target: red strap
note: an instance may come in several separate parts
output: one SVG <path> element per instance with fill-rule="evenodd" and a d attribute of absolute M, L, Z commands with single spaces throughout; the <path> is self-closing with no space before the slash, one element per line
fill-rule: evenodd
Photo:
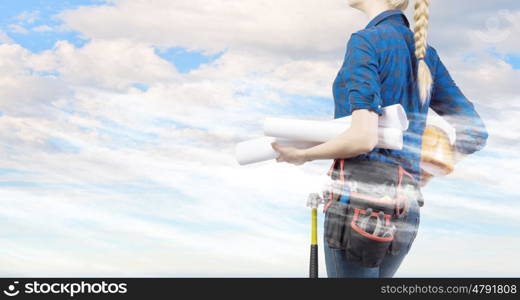
<path fill-rule="evenodd" d="M 340 159 L 340 180 L 343 180 L 344 178 L 344 159 Z M 339 159 L 334 159 L 333 163 L 332 164 L 327 173 L 328 176 L 331 176 L 334 169 L 337 161 Z"/>
<path fill-rule="evenodd" d="M 400 166 L 399 166 L 403 173 L 409 177 L 413 180 L 414 180 L 414 177 L 408 172 L 403 168 Z"/>
<path fill-rule="evenodd" d="M 342 159 L 340 161 L 340 179 L 344 184 L 344 161 L 346 160 Z"/>
<path fill-rule="evenodd" d="M 363 236 L 370 239 L 381 242 L 388 242 L 393 240 L 394 236 L 392 235 L 388 237 L 382 237 L 376 236 L 367 232 L 362 229 L 356 224 L 359 214 L 365 214 L 366 212 L 367 211 L 363 210 L 356 208 L 355 211 L 354 216 L 351 222 L 351 228 Z M 388 227 L 390 220 L 390 215 L 385 215 L 386 224 Z M 372 213 L 371 216 L 376 216 L 379 214 L 375 213 Z"/>

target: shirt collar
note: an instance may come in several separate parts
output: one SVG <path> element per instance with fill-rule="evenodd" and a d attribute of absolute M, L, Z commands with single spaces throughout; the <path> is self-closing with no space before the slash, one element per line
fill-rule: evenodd
<path fill-rule="evenodd" d="M 377 25 L 388 19 L 392 18 L 394 16 L 401 16 L 400 20 L 401 19 L 405 25 L 409 27 L 409 23 L 406 17 L 402 11 L 400 10 L 388 10 L 381 13 L 375 17 L 370 21 L 366 27 L 366 29 Z"/>

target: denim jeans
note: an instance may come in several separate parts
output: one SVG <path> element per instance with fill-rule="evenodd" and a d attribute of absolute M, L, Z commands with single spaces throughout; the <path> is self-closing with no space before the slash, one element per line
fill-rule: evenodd
<path fill-rule="evenodd" d="M 324 250 L 327 273 L 329 278 L 356 277 L 393 277 L 395 273 L 398 269 L 405 256 L 407 255 L 416 236 L 420 221 L 420 212 L 417 200 L 414 200 L 409 203 L 409 210 L 407 219 L 408 229 L 404 231 L 406 234 L 404 240 L 405 242 L 401 249 L 400 253 L 394 256 L 387 254 L 380 266 L 373 268 L 368 268 L 360 266 L 347 260 L 345 250 L 341 249 L 330 248 L 324 239 Z"/>

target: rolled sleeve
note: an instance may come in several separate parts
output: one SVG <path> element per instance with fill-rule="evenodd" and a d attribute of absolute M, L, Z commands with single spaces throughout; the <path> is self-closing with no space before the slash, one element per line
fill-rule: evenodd
<path fill-rule="evenodd" d="M 449 122 L 456 129 L 456 137 L 455 148 L 457 152 L 465 154 L 471 154 L 484 148 L 487 142 L 488 134 L 486 127 L 482 119 L 477 112 L 472 102 L 467 99 L 455 83 L 441 60 L 437 56 L 437 63 L 434 75 L 434 83 L 430 107 Z"/>
<path fill-rule="evenodd" d="M 347 100 L 349 103 L 352 111 L 359 109 L 367 109 L 375 112 L 379 115 L 383 115 L 381 93 L 381 87 L 378 70 L 378 59 L 374 48 L 364 37 L 358 34 L 354 33 L 350 39 L 347 47 L 347 51 L 343 68 L 343 76 L 345 81 L 347 94 Z"/>

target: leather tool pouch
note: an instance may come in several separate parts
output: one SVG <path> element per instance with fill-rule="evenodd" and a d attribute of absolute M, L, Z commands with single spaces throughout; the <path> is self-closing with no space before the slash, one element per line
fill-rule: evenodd
<path fill-rule="evenodd" d="M 325 239 L 329 246 L 329 247 L 339 249 L 344 249 L 346 245 L 346 237 L 348 233 L 346 232 L 347 226 L 344 225 L 348 222 L 347 218 L 349 215 L 349 205 L 335 201 L 330 204 L 325 213 L 325 222 L 324 229 Z"/>
<path fill-rule="evenodd" d="M 412 176 L 405 171 L 400 165 L 371 160 L 358 161 L 350 160 L 346 166 L 344 160 L 335 160 L 328 174 L 333 180 L 349 187 L 349 203 L 342 203 L 338 201 L 339 197 L 331 191 L 325 208 L 325 238 L 330 248 L 344 249 L 348 260 L 359 264 L 365 267 L 376 267 L 380 265 L 386 254 L 395 255 L 399 253 L 404 241 L 405 237 L 402 233 L 406 224 L 409 200 L 417 199 L 422 207 L 422 196 L 419 189 Z M 339 169 L 335 167 L 339 161 Z M 346 189 L 340 188 L 341 193 Z"/>

